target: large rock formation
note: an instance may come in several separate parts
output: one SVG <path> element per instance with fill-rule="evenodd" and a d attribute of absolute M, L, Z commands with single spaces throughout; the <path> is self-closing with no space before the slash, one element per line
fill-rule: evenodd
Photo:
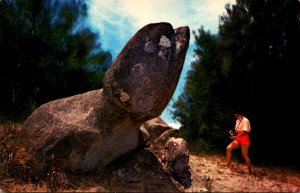
<path fill-rule="evenodd" d="M 22 152 L 27 159 L 21 161 L 35 176 L 42 175 L 52 166 L 59 167 L 73 171 L 89 172 L 99 166 L 103 167 L 117 158 L 137 148 L 139 144 L 140 126 L 144 122 L 160 115 L 169 101 L 176 87 L 181 72 L 189 42 L 189 27 L 182 27 L 175 29 L 168 23 L 156 23 L 147 25 L 138 31 L 127 43 L 106 73 L 104 79 L 104 88 L 65 98 L 52 101 L 41 106 L 32 113 L 22 126 L 20 136 Z"/>

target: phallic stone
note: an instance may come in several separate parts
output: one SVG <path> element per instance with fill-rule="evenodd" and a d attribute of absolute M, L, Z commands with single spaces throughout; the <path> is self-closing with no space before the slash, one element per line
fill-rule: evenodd
<path fill-rule="evenodd" d="M 76 172 L 91 172 L 97 167 L 103 167 L 119 157 L 138 148 L 141 124 L 160 115 L 166 106 L 174 92 L 181 72 L 189 42 L 189 27 L 181 27 L 174 30 L 170 23 L 153 23 L 141 28 L 128 42 L 105 74 L 103 89 L 95 90 L 73 96 L 52 101 L 45 104 L 36 109 L 23 124 L 19 133 L 20 147 L 24 148 L 24 152 L 32 159 L 26 160 L 25 166 L 30 169 L 31 175 L 38 176 L 44 175 L 52 167 L 59 167 Z M 163 58 L 159 56 L 160 49 L 167 49 L 168 57 Z M 164 42 L 160 43 L 162 37 Z"/>

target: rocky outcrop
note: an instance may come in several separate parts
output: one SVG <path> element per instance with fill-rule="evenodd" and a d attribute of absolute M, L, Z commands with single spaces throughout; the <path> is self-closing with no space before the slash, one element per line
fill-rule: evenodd
<path fill-rule="evenodd" d="M 159 117 L 156 117 L 156 118 L 149 120 L 142 124 L 140 129 L 143 134 L 145 141 L 145 142 L 149 142 L 149 143 L 158 145 L 159 144 L 164 144 L 168 139 L 168 138 L 172 136 L 173 134 L 178 132 L 178 130 L 170 126 L 163 120 Z"/>
<path fill-rule="evenodd" d="M 162 150 L 161 151 L 160 158 L 165 166 L 165 169 L 169 171 L 174 177 L 177 180 L 185 187 L 189 187 L 191 184 L 191 175 L 189 163 L 189 153 L 187 143 L 183 138 L 177 138 L 171 137 L 165 144 Z"/>
<path fill-rule="evenodd" d="M 23 124 L 19 135 L 22 151 L 28 159 L 19 161 L 28 168 L 32 175 L 37 176 L 45 174 L 52 166 L 59 167 L 73 171 L 88 172 L 92 171 L 97 167 L 103 167 L 117 158 L 139 147 L 140 130 L 141 124 L 160 115 L 169 101 L 176 87 L 181 72 L 189 42 L 189 27 L 182 27 L 175 29 L 168 23 L 157 23 L 147 25 L 138 31 L 128 42 L 105 74 L 103 89 L 96 90 L 73 96 L 49 102 L 37 108 Z"/>
<path fill-rule="evenodd" d="M 189 152 L 188 148 L 187 143 L 183 138 L 178 138 L 179 129 L 176 129 L 169 126 L 159 117 L 147 121 L 143 124 L 140 129 L 143 134 L 145 142 L 148 142 L 149 148 L 155 155 L 162 165 L 163 170 L 168 173 L 179 183 L 186 188 L 191 186 L 191 175 L 189 163 Z"/>
<path fill-rule="evenodd" d="M 154 137 L 152 138 L 157 138 L 159 136 L 164 132 L 170 129 L 172 129 L 172 127 L 171 127 L 164 121 L 159 117 L 152 119 L 144 123 L 144 124 L 149 132 Z"/>

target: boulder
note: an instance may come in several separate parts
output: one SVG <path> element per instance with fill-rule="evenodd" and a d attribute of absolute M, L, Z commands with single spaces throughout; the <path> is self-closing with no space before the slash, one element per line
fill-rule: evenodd
<path fill-rule="evenodd" d="M 176 129 L 170 126 L 159 117 L 150 120 L 143 123 L 140 128 L 140 143 L 141 147 L 152 145 L 159 146 L 163 146 L 169 138 L 176 136 L 179 133 L 179 129 Z"/>
<path fill-rule="evenodd" d="M 179 130 L 177 129 L 172 128 L 172 129 L 167 130 L 158 137 L 153 141 L 153 144 L 159 147 L 160 146 L 164 146 L 169 139 L 173 137 L 177 137 L 177 136 L 179 132 Z"/>
<path fill-rule="evenodd" d="M 46 174 L 52 167 L 58 167 L 75 172 L 90 172 L 99 167 L 104 167 L 117 158 L 136 149 L 139 145 L 140 127 L 144 122 L 159 116 L 166 106 L 174 92 L 182 69 L 189 42 L 189 27 L 180 27 L 174 30 L 170 23 L 153 23 L 141 28 L 128 42 L 105 74 L 103 89 L 95 90 L 73 96 L 52 101 L 45 104 L 36 109 L 22 125 L 19 135 L 20 147 L 28 159 L 18 161 L 29 170 L 31 175 L 38 176 Z"/>
<path fill-rule="evenodd" d="M 149 120 L 142 124 L 141 129 L 142 130 L 146 129 L 148 131 L 149 135 L 149 139 L 148 139 L 150 143 L 154 143 L 155 140 L 165 132 L 169 130 L 170 130 L 174 129 L 170 126 L 164 121 L 159 117 L 156 117 L 156 118 Z"/>
<path fill-rule="evenodd" d="M 160 158 L 165 166 L 166 170 L 167 170 L 173 175 L 175 179 L 179 182 L 185 187 L 189 187 L 191 184 L 191 175 L 189 163 L 189 153 L 187 143 L 183 138 L 179 138 L 171 137 L 165 144 L 161 152 L 160 157 Z"/>

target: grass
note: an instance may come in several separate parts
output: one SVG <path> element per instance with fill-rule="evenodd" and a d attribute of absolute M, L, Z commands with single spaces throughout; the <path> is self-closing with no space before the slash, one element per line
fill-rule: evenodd
<path fill-rule="evenodd" d="M 10 122 L 0 123 L 0 189 L 8 190 L 12 192 L 16 191 L 21 192 L 38 192 L 50 190 L 52 193 L 59 190 L 78 189 L 81 187 L 85 186 L 85 181 L 91 181 L 84 178 L 90 179 L 91 176 L 80 176 L 81 181 L 78 184 L 78 176 L 71 175 L 60 170 L 56 168 L 52 168 L 45 178 L 37 180 L 32 179 L 25 174 L 28 173 L 24 167 L 26 161 L 30 158 L 29 155 L 24 154 L 24 149 L 20 144 L 20 139 L 18 135 L 21 125 L 22 124 Z M 98 175 L 98 177 L 103 178 L 103 175 Z"/>
<path fill-rule="evenodd" d="M 16 172 L 15 168 L 15 152 L 17 151 L 17 147 L 19 146 L 17 137 L 16 136 L 20 128 L 20 124 L 16 123 L 9 122 L 0 124 L 0 177 L 10 177 L 14 176 Z"/>

